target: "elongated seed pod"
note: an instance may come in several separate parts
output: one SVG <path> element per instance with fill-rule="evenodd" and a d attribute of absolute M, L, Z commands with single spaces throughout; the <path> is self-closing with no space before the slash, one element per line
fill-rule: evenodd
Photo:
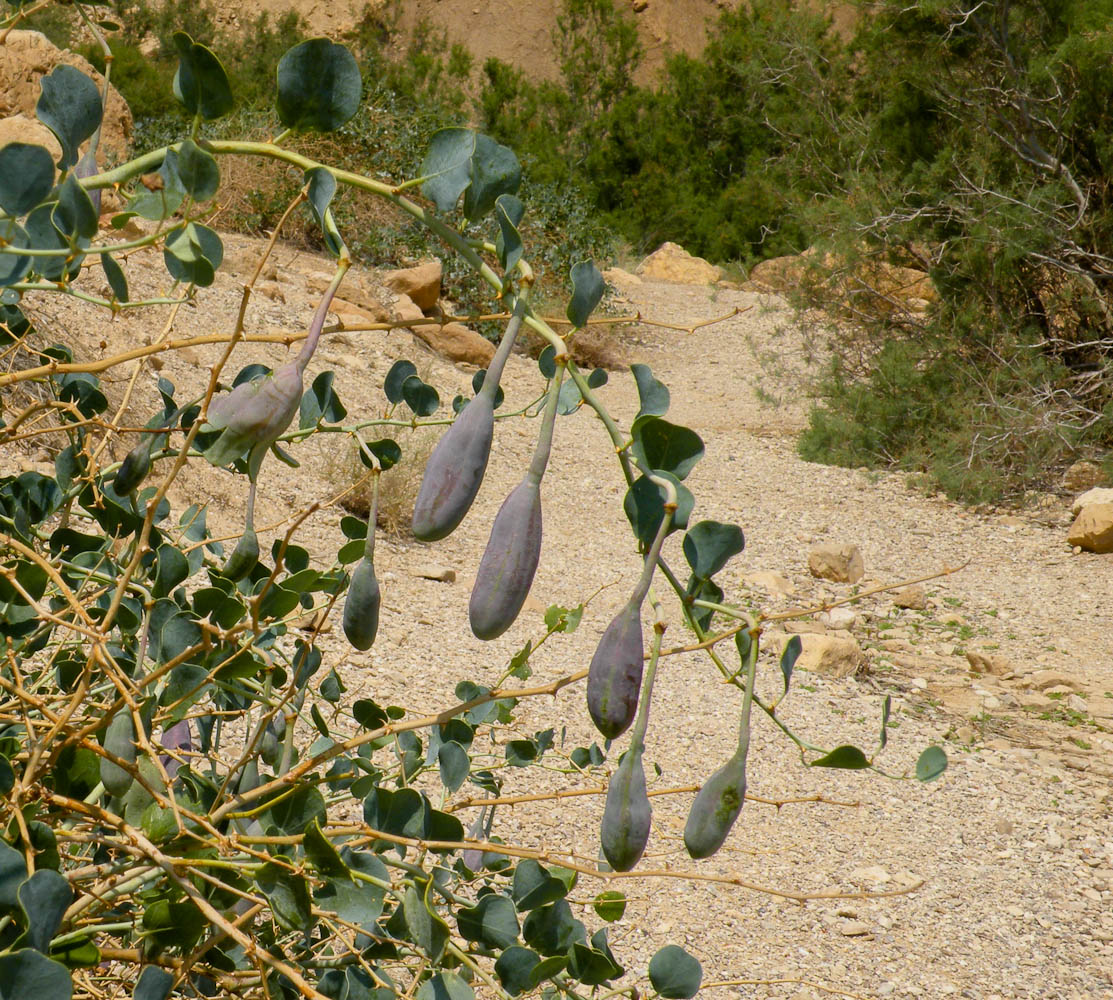
<path fill-rule="evenodd" d="M 707 858 L 717 852 L 725 841 L 744 804 L 746 789 L 746 748 L 740 747 L 724 766 L 712 775 L 704 784 L 694 800 L 685 826 L 684 840 L 687 851 L 693 859 Z"/>
<path fill-rule="evenodd" d="M 493 640 L 507 630 L 517 617 L 528 595 L 539 562 L 542 540 L 542 511 L 539 487 L 527 478 L 510 493 L 495 518 L 488 543 L 479 566 L 469 605 L 469 619 L 472 631 L 479 639 Z"/>
<path fill-rule="evenodd" d="M 114 716 L 107 727 L 104 743 L 105 750 L 133 765 L 137 759 L 136 733 L 133 720 L 129 711 L 123 709 Z M 99 763 L 100 780 L 111 795 L 122 796 L 127 792 L 134 780 L 132 773 L 114 762 L 102 757 Z"/>
<path fill-rule="evenodd" d="M 629 871 L 637 864 L 645 850 L 651 826 L 651 809 L 647 792 L 641 750 L 631 748 L 621 760 L 609 783 L 601 829 L 601 845 L 606 861 L 617 871 Z"/>
<path fill-rule="evenodd" d="M 192 750 L 192 734 L 189 720 L 182 720 L 166 729 L 162 734 L 160 742 L 163 747 L 169 750 L 186 751 Z M 175 778 L 181 765 L 177 758 L 168 754 L 160 754 L 160 761 L 171 779 Z"/>
<path fill-rule="evenodd" d="M 489 457 L 493 434 L 494 419 L 492 401 L 482 392 L 467 403 L 447 432 L 440 439 L 427 462 L 412 517 L 412 533 L 421 541 L 435 541 L 448 536 L 462 521 L 470 508 L 481 485 Z"/>
<path fill-rule="evenodd" d="M 641 603 L 631 600 L 622 609 L 608 627 L 599 643 L 589 668 L 587 688 L 587 705 L 592 722 L 604 737 L 612 739 L 622 734 L 633 722 L 637 708 L 643 669 L 643 640 L 641 622 Z"/>
<path fill-rule="evenodd" d="M 253 527 L 247 526 L 221 573 L 230 580 L 237 581 L 247 576 L 258 562 L 260 549 L 257 535 Z"/>
<path fill-rule="evenodd" d="M 345 601 L 343 616 L 343 626 L 345 635 L 353 647 L 359 650 L 368 650 L 374 642 L 377 632 L 381 602 L 381 591 L 375 574 L 373 560 L 364 556 L 353 573 Z"/>
<path fill-rule="evenodd" d="M 146 438 L 129 451 L 117 472 L 113 484 L 116 494 L 122 497 L 130 493 L 138 487 L 149 472 L 151 464 L 151 449 L 154 442 L 154 436 Z"/>

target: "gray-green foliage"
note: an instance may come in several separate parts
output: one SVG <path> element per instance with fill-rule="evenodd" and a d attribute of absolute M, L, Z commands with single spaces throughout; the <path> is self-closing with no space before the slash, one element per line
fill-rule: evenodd
<path fill-rule="evenodd" d="M 606 937 L 574 917 L 569 898 L 577 882 L 599 873 L 549 844 L 568 867 L 542 863 L 543 853 L 500 847 L 495 804 L 465 813 L 463 798 L 498 799 L 507 770 L 544 766 L 599 779 L 615 748 L 559 748 L 556 726 L 527 736 L 515 721 L 534 640 L 508 662 L 496 689 L 475 682 L 485 670 L 463 665 L 455 702 L 432 717 L 346 695 L 342 664 L 318 644 L 322 619 L 343 601 L 344 633 L 358 651 L 376 641 L 382 597 L 374 570 L 375 504 L 367 522 L 345 517 L 337 553 L 309 553 L 292 534 L 263 545 L 252 521 L 260 466 L 268 454 L 295 466 L 299 443 L 332 434 L 351 438 L 374 477 L 401 459 L 399 443 L 367 433 L 385 423 L 439 424 L 440 394 L 405 360 L 392 367 L 382 387 L 386 417 L 351 419 L 326 370 L 303 386 L 331 301 L 351 261 L 343 227 L 331 213 L 337 182 L 395 206 L 452 248 L 510 314 L 502 346 L 443 439 L 455 445 L 430 459 L 427 538 L 441 537 L 461 525 L 488 460 L 502 369 L 520 326 L 529 323 L 553 349 L 538 364 L 546 415 L 524 485 L 538 492 L 556 419 L 585 405 L 601 416 L 615 446 L 641 576 L 625 612 L 633 639 L 622 648 L 629 712 L 639 711 L 629 752 L 612 776 L 602 835 L 604 853 L 617 868 L 634 866 L 652 833 L 642 753 L 663 628 L 656 627 L 643 683 L 640 613 L 655 580 L 676 588 L 686 622 L 703 637 L 718 623 L 738 621 L 752 631 L 745 678 L 714 655 L 712 680 L 742 687 L 746 713 L 757 703 L 753 680 L 758 631 L 746 614 L 724 605 L 714 578 L 743 547 L 740 528 L 704 520 L 683 541 L 693 580 L 686 589 L 660 556 L 664 537 L 686 527 L 695 497 L 682 483 L 705 452 L 698 434 L 665 420 L 670 394 L 646 367 L 635 370 L 642 405 L 626 439 L 598 394 L 606 375 L 579 373 L 563 341 L 532 308 L 516 155 L 492 139 L 467 129 L 435 134 L 420 176 L 431 202 L 419 204 L 392 184 L 342 172 L 271 143 L 208 137 L 208 121 L 227 114 L 232 88 L 215 50 L 181 32 L 176 92 L 188 115 L 179 137 L 111 170 L 98 170 L 96 145 L 78 160 L 83 138 L 95 133 L 87 78 L 64 73 L 48 84 L 44 112 L 67 150 L 59 166 L 27 146 L 0 154 L 26 174 L 1 176 L 0 335 L 31 360 L 0 382 L 37 390 L 31 405 L 6 396 L 1 444 L 49 399 L 54 474 L 33 470 L 0 478 L 0 613 L 9 692 L 0 708 L 0 1000 L 102 996 L 107 989 L 142 1000 L 197 994 L 260 997 L 470 999 L 479 980 L 506 993 L 574 997 L 626 975 Z M 199 308 L 224 261 L 221 238 L 203 223 L 230 156 L 296 165 L 337 268 L 296 358 L 274 372 L 249 364 L 226 390 L 215 378 L 200 398 L 180 400 L 169 379 L 157 382 L 163 407 L 138 428 L 114 421 L 98 372 L 132 360 L 75 358 L 65 346 L 40 347 L 23 306 L 63 293 L 113 311 L 173 302 Z M 287 57 L 279 74 L 280 120 L 292 129 L 336 127 L 352 114 L 352 64 L 335 46 L 311 44 Z M 179 511 L 165 497 L 184 464 L 207 462 L 232 470 L 246 490 L 245 527 L 229 559 L 206 525 L 205 498 Z M 163 251 L 167 296 L 135 300 L 89 195 L 110 186 L 120 188 L 126 204 L 110 226 L 137 214 L 161 224 L 135 244 Z M 690 997 L 701 981 L 698 961 L 671 945 L 649 965 L 649 982 L 662 997 Z M 568 313 L 578 327 L 587 323 L 603 288 L 595 265 L 579 263 Z M 514 558 L 512 594 L 495 609 L 499 630 L 513 621 L 537 560 Z M 548 609 L 544 638 L 557 642 L 581 622 L 584 607 Z M 99 256 L 109 281 L 108 298 L 86 280 L 82 262 Z M 128 442 L 127 458 L 115 464 L 98 445 L 106 432 Z M 946 760 L 932 747 L 916 771 L 922 781 L 938 776 Z M 623 896 L 613 893 L 595 903 L 603 921 L 622 913 Z M 811 763 L 852 767 L 843 747 Z M 529 555 L 540 541 L 540 518 L 525 533 Z M 150 191 L 138 179 L 157 170 L 162 185 Z M 709 637 L 712 648 L 735 633 L 727 625 Z M 485 227 L 485 243 L 463 234 L 466 226 Z M 499 420 L 537 415 L 531 405 Z"/>

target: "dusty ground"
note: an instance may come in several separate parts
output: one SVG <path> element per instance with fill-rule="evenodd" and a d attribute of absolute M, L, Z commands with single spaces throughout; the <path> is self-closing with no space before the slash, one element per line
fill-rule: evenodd
<path fill-rule="evenodd" d="M 691 793 L 654 797 L 654 832 L 643 867 L 720 875 L 796 893 L 915 891 L 884 898 L 793 900 L 718 882 L 652 878 L 624 884 L 634 903 L 611 933 L 615 953 L 636 971 L 662 943 L 683 943 L 705 966 L 713 997 L 854 997 L 1113 998 L 1113 556 L 1072 555 L 1064 540 L 1070 498 L 1053 498 L 1037 513 L 981 515 L 909 490 L 899 477 L 811 465 L 796 457 L 793 435 L 806 415 L 801 386 L 812 362 L 793 315 L 780 299 L 721 289 L 626 282 L 618 306 L 681 325 L 744 308 L 734 319 L 690 333 L 642 325 L 617 336 L 626 362 L 645 361 L 672 390 L 672 417 L 702 434 L 708 453 L 690 478 L 699 517 L 735 521 L 747 532 L 747 550 L 721 575 L 729 598 L 772 612 L 850 594 L 848 587 L 818 582 L 806 571 L 809 546 L 824 539 L 855 542 L 864 552 L 868 584 L 918 577 L 966 563 L 963 571 L 928 584 L 928 609 L 900 612 L 884 594 L 861 601 L 853 631 L 868 652 L 867 670 L 851 679 L 798 674 L 782 719 L 816 744 L 875 746 L 882 698 L 894 699 L 894 727 L 882 763 L 892 776 L 908 774 L 923 746 L 943 743 L 952 761 L 944 778 L 927 786 L 871 774 L 808 770 L 766 719 L 757 720 L 750 760 L 750 793 L 774 799 L 821 795 L 848 804 L 748 805 L 722 854 L 698 865 L 688 861 L 679 838 Z M 544 633 L 540 612 L 552 602 L 572 606 L 595 594 L 575 635 L 553 638 L 531 661 L 539 684 L 583 667 L 637 574 L 613 452 L 596 418 L 584 410 L 560 420 L 545 486 L 545 545 L 530 604 L 509 634 L 487 645 L 472 638 L 465 620 L 469 588 L 494 512 L 527 463 L 536 424 L 500 424 L 491 465 L 475 508 L 453 537 L 431 546 L 385 536 L 376 551 L 385 604 L 378 642 L 368 654 L 352 653 L 337 627 L 323 638 L 326 664 L 338 668 L 352 692 L 421 711 L 446 705 L 459 678 L 492 684 L 513 652 Z M 651 789 L 697 785 L 727 758 L 733 742 L 739 693 L 722 688 L 706 660 L 671 658 L 660 672 L 646 759 L 662 768 Z M 395 358 L 412 357 L 448 401 L 472 376 L 435 358 L 407 332 L 330 334 L 310 370 L 335 369 L 338 391 L 354 415 L 382 412 L 382 379 Z M 292 513 L 336 493 L 336 437 L 293 447 L 304 466 L 296 473 L 268 459 L 256 521 L 265 539 L 280 534 Z M 510 840 L 596 856 L 601 796 L 499 810 L 494 832 Z M 314 276 L 329 271 L 327 262 L 279 246 L 265 295 L 256 295 L 248 314 L 249 331 L 304 329 L 315 303 Z M 161 334 L 166 312 L 107 321 L 72 304 L 49 300 L 39 316 L 45 329 L 88 352 L 120 350 Z M 228 270 L 175 325 L 177 335 L 230 329 L 258 244 L 228 237 Z M 230 474 L 199 466 L 174 488 L 176 505 L 208 497 L 211 523 L 235 533 L 242 520 L 242 488 Z M 591 742 L 581 684 L 525 708 L 523 731 L 567 727 L 566 748 Z M 337 550 L 341 510 L 327 506 L 311 517 L 298 539 L 324 562 Z M 162 372 L 185 390 L 202 382 L 212 351 L 167 354 Z M 534 398 L 542 384 L 532 360 L 514 357 L 504 380 L 510 406 Z M 619 369 L 600 393 L 620 422 L 628 425 L 638 407 L 633 378 Z M 1009 677 L 971 677 L 963 652 L 986 650 L 1011 662 Z M 781 573 L 796 591 L 791 597 L 747 585 L 743 578 L 763 570 Z M 152 294 L 164 279 L 133 258 L 128 273 L 134 290 Z M 280 347 L 238 347 L 230 368 L 283 357 Z M 439 583 L 413 575 L 430 562 L 456 570 L 457 583 Z M 156 373 L 146 366 L 137 374 L 136 399 L 151 401 Z M 1062 672 L 1055 698 L 1032 688 L 1046 669 Z M 769 651 L 762 659 L 762 688 L 772 691 L 780 676 Z M 586 904 L 602 887 L 583 881 L 574 896 Z M 673 536 L 665 555 L 682 566 L 679 537 Z M 685 641 L 674 613 L 667 639 Z M 552 787 L 568 787 L 568 776 L 553 774 Z"/>

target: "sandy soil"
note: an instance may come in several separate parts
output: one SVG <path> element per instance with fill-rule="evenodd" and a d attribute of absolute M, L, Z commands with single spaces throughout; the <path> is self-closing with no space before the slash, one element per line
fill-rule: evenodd
<path fill-rule="evenodd" d="M 750 759 L 750 794 L 776 800 L 822 795 L 830 802 L 747 806 L 723 853 L 704 863 L 689 862 L 680 839 L 691 792 L 655 796 L 653 835 L 642 867 L 696 873 L 697 879 L 643 877 L 622 884 L 633 904 L 611 933 L 615 953 L 636 972 L 663 943 L 681 943 L 702 960 L 713 997 L 851 997 L 1113 998 L 1113 556 L 1073 555 L 1065 542 L 1070 497 L 1052 497 L 1035 512 L 979 515 L 908 488 L 900 477 L 809 464 L 796 457 L 793 435 L 806 417 L 804 384 L 816 361 L 811 345 L 783 300 L 744 292 L 628 280 L 615 306 L 681 326 L 743 308 L 741 315 L 691 333 L 642 324 L 614 334 L 620 357 L 649 364 L 672 391 L 671 417 L 703 435 L 708 452 L 688 481 L 698 500 L 694 517 L 736 521 L 747 533 L 747 550 L 721 575 L 728 599 L 770 612 L 849 596 L 849 587 L 813 580 L 806 567 L 810 546 L 828 540 L 859 544 L 868 573 L 861 586 L 922 576 L 965 563 L 963 571 L 928 583 L 925 611 L 898 610 L 885 593 L 860 601 L 851 630 L 867 653 L 866 667 L 853 678 L 799 673 L 780 717 L 814 744 L 875 746 L 882 700 L 892 695 L 894 727 L 881 763 L 891 776 L 908 775 L 920 750 L 932 742 L 946 746 L 951 768 L 934 784 L 803 767 L 789 742 L 765 719 L 757 720 Z M 531 601 L 510 633 L 487 645 L 472 638 L 466 621 L 469 586 L 497 507 L 521 475 L 533 445 L 536 423 L 499 424 L 491 465 L 476 506 L 453 537 L 429 547 L 401 537 L 382 537 L 376 555 L 385 604 L 378 642 L 368 654 L 353 653 L 337 626 L 322 638 L 326 667 L 335 666 L 352 692 L 420 711 L 443 707 L 460 678 L 492 684 L 524 641 L 541 637 L 543 608 L 591 599 L 577 633 L 553 638 L 532 658 L 534 684 L 586 667 L 601 633 L 630 590 L 640 566 L 620 506 L 623 491 L 610 444 L 594 415 L 583 410 L 560 420 L 545 486 L 545 543 Z M 731 751 L 739 701 L 703 658 L 670 658 L 659 674 L 647 749 L 651 789 L 691 788 L 719 767 Z M 471 373 L 437 359 L 408 332 L 330 333 L 309 373 L 331 368 L 352 415 L 382 413 L 382 379 L 396 357 L 411 357 L 447 400 L 470 385 Z M 281 535 L 292 514 L 338 491 L 335 437 L 294 446 L 301 470 L 265 463 L 256 522 L 264 540 Z M 596 857 L 602 798 L 597 795 L 498 810 L 494 832 L 508 840 Z M 328 262 L 279 246 L 263 293 L 253 298 L 246 329 L 299 331 L 309 321 Z M 162 335 L 167 311 L 107 320 L 75 303 L 47 299 L 38 318 L 50 339 L 69 339 L 77 352 L 116 351 Z M 260 244 L 228 236 L 228 265 L 197 308 L 179 312 L 174 335 L 228 330 Z M 233 534 L 242 522 L 242 483 L 201 463 L 175 485 L 175 506 L 207 497 L 211 524 Z M 523 707 L 522 732 L 554 727 L 567 749 L 592 742 L 580 684 Z M 325 564 L 340 543 L 339 508 L 326 506 L 309 518 L 297 539 Z M 215 348 L 164 354 L 160 370 L 185 392 L 202 384 Z M 512 357 L 504 382 L 509 407 L 534 399 L 542 384 L 533 360 Z M 634 380 L 617 369 L 600 395 L 626 426 L 638 408 Z M 1007 677 L 971 676 L 964 651 L 982 650 L 1008 660 Z M 156 293 L 166 276 L 134 256 L 127 268 L 134 293 Z M 282 359 L 281 347 L 239 346 L 229 368 Z M 156 372 L 147 364 L 136 374 L 135 409 L 153 405 Z M 710 875 L 792 893 L 861 895 L 799 901 L 702 876 Z M 745 579 L 760 571 L 783 574 L 794 594 L 771 593 Z M 761 688 L 771 692 L 779 682 L 773 638 L 761 662 Z M 440 583 L 416 575 L 429 562 L 455 570 L 456 583 Z M 670 642 L 686 639 L 673 602 L 665 600 Z M 584 881 L 573 897 L 585 905 L 604 887 Z M 349 280 L 386 299 L 374 273 Z M 126 366 L 111 376 L 116 399 L 133 371 Z M 672 537 L 665 556 L 683 566 L 679 536 Z M 551 788 L 573 786 L 568 775 L 550 773 Z M 1060 673 L 1048 695 L 1043 670 Z"/>

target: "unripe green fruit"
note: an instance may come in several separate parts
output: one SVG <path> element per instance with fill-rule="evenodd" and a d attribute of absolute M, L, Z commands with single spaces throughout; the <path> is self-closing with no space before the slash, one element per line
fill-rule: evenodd
<path fill-rule="evenodd" d="M 651 823 L 651 809 L 647 792 L 641 750 L 630 749 L 621 760 L 617 769 L 610 779 L 601 829 L 601 843 L 604 856 L 613 869 L 623 872 L 631 870 L 641 858 L 647 844 Z"/>
<path fill-rule="evenodd" d="M 282 744 L 270 725 L 268 725 L 259 742 L 259 755 L 265 764 L 273 768 L 277 766 L 281 758 Z"/>
<path fill-rule="evenodd" d="M 725 841 L 744 803 L 746 790 L 746 752 L 740 748 L 723 767 L 711 776 L 698 793 L 691 808 L 684 832 L 684 842 L 690 856 L 694 859 L 706 858 L 717 852 Z"/>
<path fill-rule="evenodd" d="M 128 453 L 117 472 L 114 481 L 113 486 L 117 495 L 123 497 L 130 493 L 138 487 L 149 472 L 151 463 L 150 458 L 151 447 L 153 442 L 153 438 L 142 442 Z"/>
<path fill-rule="evenodd" d="M 364 557 L 353 572 L 344 606 L 343 625 L 345 635 L 353 647 L 360 650 L 369 650 L 375 639 L 379 621 L 381 595 L 372 560 Z"/>
<path fill-rule="evenodd" d="M 633 722 L 637 708 L 644 662 L 640 603 L 629 601 L 608 627 L 600 641 L 589 668 L 587 688 L 587 704 L 592 721 L 603 736 L 611 740 L 624 732 Z"/>
<path fill-rule="evenodd" d="M 230 580 L 237 581 L 247 576 L 258 562 L 260 548 L 257 535 L 253 528 L 248 527 L 241 536 L 232 554 L 229 558 L 222 572 Z"/>
<path fill-rule="evenodd" d="M 130 712 L 125 709 L 118 712 L 109 723 L 105 736 L 103 745 L 106 751 L 133 765 L 137 759 L 138 750 L 135 741 L 135 727 Z M 128 791 L 134 780 L 133 774 L 113 761 L 102 757 L 99 762 L 100 779 L 105 788 L 111 795 L 122 796 Z"/>
<path fill-rule="evenodd" d="M 260 782 L 260 778 L 258 766 L 255 760 L 250 760 L 243 767 L 238 783 L 237 788 L 240 793 L 244 793 L 250 791 L 259 786 Z"/>
<path fill-rule="evenodd" d="M 542 512 L 539 486 L 527 478 L 510 493 L 494 520 L 489 540 L 478 570 L 469 605 L 469 619 L 472 630 L 477 638 L 488 640 L 495 638 L 507 630 L 517 617 L 528 595 L 539 562 L 542 540 Z"/>
<path fill-rule="evenodd" d="M 446 537 L 462 522 L 479 490 L 488 461 L 493 435 L 493 406 L 486 394 L 480 393 L 467 404 L 434 449 L 427 463 L 415 505 L 412 520 L 413 535 L 421 541 L 434 541 Z"/>

